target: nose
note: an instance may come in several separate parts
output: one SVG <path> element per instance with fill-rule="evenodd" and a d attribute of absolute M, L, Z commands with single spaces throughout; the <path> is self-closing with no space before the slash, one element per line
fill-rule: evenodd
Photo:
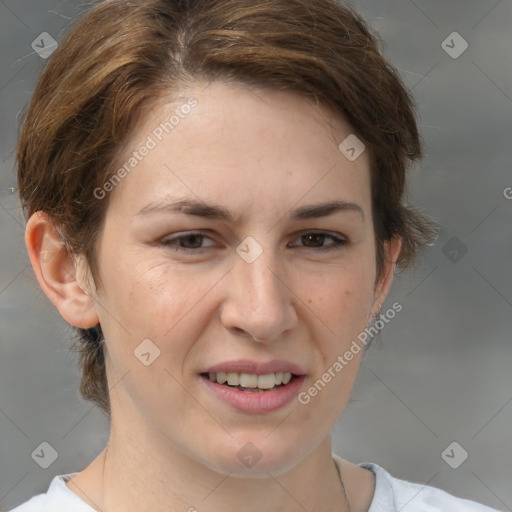
<path fill-rule="evenodd" d="M 294 304 L 294 294 L 287 282 L 285 274 L 276 263 L 274 259 L 266 255 L 268 251 L 264 251 L 262 255 L 251 264 L 238 257 L 235 266 L 229 274 L 229 282 L 226 283 L 228 292 L 221 309 L 221 322 L 226 329 L 238 335 L 242 334 L 255 341 L 267 343 L 279 339 L 285 332 L 294 328 L 298 321 L 297 313 Z"/>

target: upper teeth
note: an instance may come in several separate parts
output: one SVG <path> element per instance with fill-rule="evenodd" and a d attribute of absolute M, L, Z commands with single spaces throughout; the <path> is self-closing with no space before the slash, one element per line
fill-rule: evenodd
<path fill-rule="evenodd" d="M 243 373 L 237 373 L 231 372 L 227 373 L 223 372 L 209 372 L 209 379 L 213 382 L 221 384 L 227 383 L 231 386 L 241 386 L 247 388 L 251 388 L 270 389 L 277 385 L 283 384 L 287 384 L 290 382 L 292 374 L 288 372 L 281 372 L 262 375 Z"/>

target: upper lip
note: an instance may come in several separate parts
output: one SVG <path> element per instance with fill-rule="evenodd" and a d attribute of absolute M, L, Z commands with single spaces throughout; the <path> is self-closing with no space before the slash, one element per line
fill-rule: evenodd
<path fill-rule="evenodd" d="M 277 359 L 265 362 L 261 362 L 244 359 L 228 361 L 211 366 L 202 373 L 216 373 L 220 372 L 231 373 L 244 373 L 260 375 L 282 372 L 288 372 L 298 376 L 305 374 L 304 370 L 297 364 L 283 360 L 277 360 Z"/>

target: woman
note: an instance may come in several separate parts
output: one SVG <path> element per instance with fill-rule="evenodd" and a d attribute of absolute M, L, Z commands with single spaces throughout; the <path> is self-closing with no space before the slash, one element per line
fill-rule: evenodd
<path fill-rule="evenodd" d="M 366 340 L 364 334 L 389 293 L 395 268 L 412 266 L 419 248 L 431 242 L 435 232 L 428 218 L 404 206 L 405 173 L 409 164 L 422 156 L 412 101 L 395 71 L 383 57 L 364 22 L 356 13 L 332 0 L 284 0 L 136 1 L 106 0 L 90 10 L 63 41 L 41 76 L 25 119 L 17 154 L 20 196 L 28 217 L 26 242 L 38 283 L 64 318 L 80 334 L 83 396 L 97 403 L 111 419 L 111 434 L 106 448 L 83 472 L 55 476 L 47 493 L 32 498 L 15 511 L 245 510 L 296 511 L 492 510 L 432 488 L 397 480 L 375 464 L 355 465 L 331 453 L 330 431 L 349 400 Z"/>

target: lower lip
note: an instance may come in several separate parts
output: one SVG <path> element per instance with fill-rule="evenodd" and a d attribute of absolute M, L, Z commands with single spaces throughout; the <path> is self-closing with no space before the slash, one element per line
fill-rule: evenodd
<path fill-rule="evenodd" d="M 271 412 L 279 409 L 289 403 L 296 397 L 301 386 L 305 379 L 305 375 L 296 377 L 286 385 L 282 386 L 277 389 L 272 391 L 252 392 L 246 392 L 235 389 L 213 382 L 206 377 L 201 376 L 201 378 L 217 398 L 233 407 L 233 408 L 246 413 L 251 413 L 255 414 Z"/>

